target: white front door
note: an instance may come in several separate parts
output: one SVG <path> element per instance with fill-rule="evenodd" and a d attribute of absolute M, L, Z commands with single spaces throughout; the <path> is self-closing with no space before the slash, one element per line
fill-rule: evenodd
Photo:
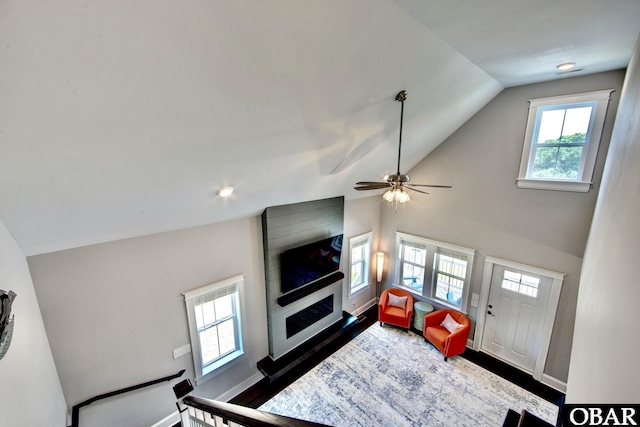
<path fill-rule="evenodd" d="M 521 368 L 526 371 L 533 373 L 540 346 L 548 306 L 551 292 L 552 279 L 513 268 L 495 264 L 493 270 L 481 346 L 482 350 Z"/>

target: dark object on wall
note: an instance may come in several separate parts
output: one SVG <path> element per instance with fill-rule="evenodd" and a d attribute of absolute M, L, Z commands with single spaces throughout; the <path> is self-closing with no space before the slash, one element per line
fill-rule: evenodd
<path fill-rule="evenodd" d="M 310 283 L 339 270 L 343 235 L 338 235 L 285 251 L 281 255 L 281 289 L 282 293 L 286 293 Z"/>
<path fill-rule="evenodd" d="M 186 396 L 194 390 L 194 388 L 190 380 L 188 378 L 173 386 L 173 390 L 175 395 L 178 400 Z M 176 406 L 182 418 L 182 413 L 188 409 L 187 407 L 181 408 L 179 401 L 176 401 Z"/>
<path fill-rule="evenodd" d="M 179 399 L 185 396 L 194 390 L 194 388 L 190 380 L 190 379 L 187 378 L 173 386 L 173 390 L 175 395 L 177 399 Z"/>
<path fill-rule="evenodd" d="M 11 306 L 17 295 L 12 291 L 5 292 L 7 291 L 0 290 L 0 359 L 2 359 L 8 350 L 12 338 L 14 325 L 14 318 L 11 314 Z"/>
<path fill-rule="evenodd" d="M 314 282 L 305 286 L 285 294 L 277 298 L 277 302 L 282 308 L 314 293 L 319 290 L 331 285 L 336 282 L 344 278 L 344 273 L 337 271 Z"/>

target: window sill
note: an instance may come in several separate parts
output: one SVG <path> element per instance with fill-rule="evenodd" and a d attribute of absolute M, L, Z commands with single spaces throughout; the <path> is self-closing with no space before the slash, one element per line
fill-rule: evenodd
<path fill-rule="evenodd" d="M 202 376 L 195 378 L 196 385 L 200 385 L 204 383 L 233 366 L 240 361 L 245 352 L 241 349 L 235 351 L 220 359 L 219 361 L 204 368 Z"/>
<path fill-rule="evenodd" d="M 356 295 L 357 294 L 361 293 L 366 289 L 370 288 L 371 284 L 369 283 L 363 283 L 354 288 L 350 290 L 349 297 L 352 297 Z"/>
<path fill-rule="evenodd" d="M 423 294 L 422 293 L 422 289 L 420 290 L 402 285 L 398 284 L 393 284 L 394 287 L 402 289 L 407 291 L 414 295 L 424 298 Z"/>
<path fill-rule="evenodd" d="M 450 309 L 457 311 L 466 315 L 468 314 L 467 310 L 460 306 L 460 307 L 449 303 L 439 299 L 436 299 L 427 297 L 427 302 L 431 304 L 436 310 L 441 308 L 445 308 Z"/>
<path fill-rule="evenodd" d="M 559 191 L 580 192 L 587 193 L 590 189 L 593 182 L 583 181 L 568 181 L 542 180 L 522 178 L 517 178 L 517 188 L 546 190 Z"/>

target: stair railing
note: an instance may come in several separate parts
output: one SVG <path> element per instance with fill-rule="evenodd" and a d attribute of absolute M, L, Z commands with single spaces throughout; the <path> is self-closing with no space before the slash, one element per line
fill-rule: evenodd
<path fill-rule="evenodd" d="M 324 424 L 317 423 L 279 415 L 229 403 L 212 400 L 194 396 L 187 396 L 181 401 L 187 406 L 189 425 L 185 426 L 183 421 L 183 427 L 294 427 L 329 427 Z"/>
<path fill-rule="evenodd" d="M 143 388 L 163 382 L 170 381 L 183 375 L 186 370 L 182 370 L 175 374 L 154 380 L 106 393 L 94 397 L 77 404 L 72 407 L 71 427 L 79 427 L 79 412 L 81 408 L 97 401 Z"/>

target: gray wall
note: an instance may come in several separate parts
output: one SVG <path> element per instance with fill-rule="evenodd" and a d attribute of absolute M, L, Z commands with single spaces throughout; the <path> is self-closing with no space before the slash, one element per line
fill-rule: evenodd
<path fill-rule="evenodd" d="M 190 342 L 183 292 L 241 273 L 245 275 L 244 327 L 245 354 L 239 363 L 197 388 L 197 394 L 205 397 L 216 398 L 235 389 L 239 392 L 246 386 L 243 382 L 259 376 L 255 363 L 267 354 L 267 337 L 264 277 L 262 267 L 262 241 L 259 217 L 124 240 L 31 257 L 28 260 L 46 329 L 66 399 L 70 406 L 95 395 L 165 376 L 186 369 L 185 377 L 193 378 L 193 363 L 190 354 L 173 360 L 172 350 Z M 81 411 L 82 424 L 86 426 L 149 426 L 175 411 L 175 399 L 171 388 L 179 379 L 116 398 L 94 403 Z"/>
<path fill-rule="evenodd" d="M 378 195 L 352 200 L 345 201 L 344 239 L 346 247 L 350 238 L 372 231 L 372 242 L 371 246 L 372 254 L 377 253 L 380 237 L 380 219 L 381 205 L 387 204 Z M 341 269 L 345 274 L 345 286 L 343 286 L 343 300 L 344 310 L 354 314 L 359 314 L 365 309 L 375 303 L 375 261 L 371 260 L 370 282 L 371 286 L 355 293 L 354 295 L 349 296 L 348 280 L 349 272 L 349 256 L 346 252 L 341 261 Z M 390 262 L 386 259 L 386 266 Z"/>
<path fill-rule="evenodd" d="M 637 331 L 637 326 L 640 322 L 640 312 L 637 307 L 640 291 L 636 261 L 640 252 L 640 41 L 639 37 L 627 72 L 601 187 L 585 254 L 578 300 L 576 322 L 567 391 L 567 403 L 640 403 L 640 390 L 637 385 L 640 378 L 640 365 L 637 360 L 640 349 L 640 336 Z"/>
<path fill-rule="evenodd" d="M 13 290 L 17 295 L 12 307 L 12 314 L 14 318 L 14 333 L 9 349 L 0 362 L 0 425 L 5 426 L 46 426 L 59 427 L 67 424 L 67 408 L 47 337 L 34 288 L 25 257 L 15 241 L 6 228 L 0 220 L 0 288 L 6 291 Z"/>
<path fill-rule="evenodd" d="M 545 371 L 547 375 L 564 382 L 567 377 L 578 287 L 583 255 L 619 97 L 624 70 L 506 89 L 408 173 L 412 182 L 453 185 L 453 190 L 432 189 L 429 195 L 413 195 L 410 203 L 395 210 L 390 207 L 382 210 L 382 231 L 381 248 L 388 254 L 394 254 L 394 232 L 400 231 L 476 249 L 477 254 L 472 282 L 473 292 L 479 293 L 485 254 L 566 273 Z M 615 88 L 608 112 L 594 178 L 595 188 L 586 193 L 517 189 L 515 181 L 518 174 L 528 110 L 528 99 L 591 91 Z M 474 322 L 477 314 L 472 308 L 469 313 Z"/>
<path fill-rule="evenodd" d="M 172 350 L 189 342 L 186 314 L 182 292 L 240 273 L 245 273 L 245 326 L 245 359 L 196 389 L 196 394 L 204 397 L 228 399 L 261 378 L 255 364 L 268 354 L 262 233 L 260 216 L 240 220 L 107 243 L 30 257 L 28 261 L 62 387 L 69 406 L 95 395 L 174 373 L 186 368 L 185 377 L 193 378 L 193 364 L 190 355 L 173 360 Z M 179 380 L 94 404 L 81 410 L 82 424 L 89 427 L 121 425 L 148 426 L 171 414 L 176 408 L 171 386 Z M 345 238 L 367 231 L 378 233 L 379 211 L 377 198 L 345 202 Z M 363 301 L 371 299 L 370 295 L 358 294 Z M 351 310 L 350 303 L 345 302 L 343 309 Z"/>

